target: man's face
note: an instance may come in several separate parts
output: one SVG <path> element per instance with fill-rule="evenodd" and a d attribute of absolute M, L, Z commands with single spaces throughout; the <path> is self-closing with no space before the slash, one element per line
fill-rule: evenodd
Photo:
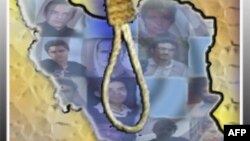
<path fill-rule="evenodd" d="M 116 81 L 114 81 L 109 84 L 109 89 L 108 91 L 109 95 L 109 99 L 110 103 L 120 104 L 124 104 L 123 103 L 126 99 L 127 95 L 127 91 L 125 86 L 122 82 Z"/>
<path fill-rule="evenodd" d="M 145 27 L 150 35 L 157 36 L 161 35 L 167 32 L 169 28 L 172 24 L 172 22 L 169 18 L 169 14 L 168 10 L 164 9 L 152 9 L 147 11 L 144 18 L 145 26 Z"/>
<path fill-rule="evenodd" d="M 46 19 L 49 25 L 50 25 L 58 30 L 60 30 L 66 26 L 72 17 L 73 15 L 73 10 L 70 6 L 63 4 L 54 4 L 56 5 L 51 5 L 48 9 L 46 17 Z"/>
<path fill-rule="evenodd" d="M 157 47 L 154 50 L 154 55 L 158 60 L 163 61 L 171 61 L 169 60 L 173 59 L 176 47 L 169 43 L 159 43 Z"/>
<path fill-rule="evenodd" d="M 111 52 L 112 46 L 112 42 L 110 41 L 103 41 L 99 44 L 97 52 L 97 60 L 99 64 L 104 66 L 106 67 L 109 61 L 109 57 Z M 118 58 L 117 64 L 118 63 L 120 63 L 120 61 L 123 55 L 123 51 L 121 49 L 121 52 Z"/>
<path fill-rule="evenodd" d="M 100 42 L 97 52 L 97 60 L 99 63 L 100 64 L 104 66 L 105 66 L 107 65 L 109 60 L 109 56 L 111 52 L 111 43 L 106 42 L 102 42 L 101 44 Z"/>
<path fill-rule="evenodd" d="M 68 56 L 69 50 L 67 50 L 64 46 L 60 45 L 61 46 L 53 46 L 49 48 L 48 53 L 48 54 L 51 58 L 53 60 L 58 63 L 67 62 L 68 60 Z"/>

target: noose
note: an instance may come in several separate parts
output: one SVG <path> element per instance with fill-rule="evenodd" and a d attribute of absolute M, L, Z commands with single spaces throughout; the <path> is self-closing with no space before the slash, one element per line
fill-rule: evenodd
<path fill-rule="evenodd" d="M 146 83 L 144 79 L 143 74 L 140 63 L 137 56 L 132 37 L 130 29 L 128 23 L 134 19 L 136 13 L 134 3 L 130 0 L 106 0 L 106 4 L 108 20 L 110 24 L 114 27 L 114 36 L 113 47 L 109 61 L 108 65 L 104 74 L 104 78 L 102 84 L 102 101 L 105 113 L 113 125 L 115 127 L 120 130 L 127 132 L 137 132 L 141 130 L 144 126 L 148 118 L 150 105 L 149 100 L 149 94 Z M 117 61 L 117 58 L 121 49 L 122 35 L 127 44 L 128 51 L 130 59 L 132 62 L 132 66 L 136 75 L 137 82 L 139 86 L 141 92 L 142 102 L 142 112 L 139 121 L 133 126 L 124 125 L 123 123 L 116 119 L 110 107 L 109 100 L 108 91 L 108 87 L 113 70 Z"/>

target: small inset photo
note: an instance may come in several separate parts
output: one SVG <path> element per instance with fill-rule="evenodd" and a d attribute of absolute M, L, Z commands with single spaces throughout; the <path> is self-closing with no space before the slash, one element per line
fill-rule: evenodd
<path fill-rule="evenodd" d="M 87 75 L 90 77 L 102 77 L 104 76 L 104 72 L 109 62 L 109 60 L 113 46 L 113 39 L 111 38 L 95 38 L 91 39 L 86 39 L 85 42 L 85 49 L 83 52 L 83 56 L 84 64 L 86 64 L 87 70 L 88 71 Z M 117 58 L 117 60 L 116 64 L 112 73 L 112 77 L 134 77 L 135 75 L 132 68 L 131 63 L 125 43 L 121 43 L 121 50 Z"/>
<path fill-rule="evenodd" d="M 36 3 L 37 4 L 36 9 L 37 14 L 36 18 L 37 26 L 41 29 L 40 36 L 53 37 L 81 37 L 83 34 L 83 30 L 85 26 L 85 14 L 81 9 L 71 6 L 68 1 L 64 0 L 37 0 Z"/>
<path fill-rule="evenodd" d="M 108 92 L 110 109 L 115 117 L 124 124 L 130 126 L 135 125 L 139 118 L 140 113 L 139 107 L 137 103 L 136 88 L 136 80 L 133 78 L 113 78 L 110 82 L 108 88 Z M 111 122 L 107 119 L 107 115 L 105 114 L 103 104 L 101 100 L 102 93 L 101 92 L 101 86 L 103 78 L 89 78 L 88 89 L 88 94 L 87 107 L 90 117 L 92 117 L 95 126 L 94 130 L 96 130 L 98 134 L 97 133 L 98 138 L 110 140 L 115 141 L 133 141 L 137 135 L 131 134 L 124 132 L 119 131 L 112 126 Z"/>
<path fill-rule="evenodd" d="M 78 76 L 85 77 L 86 73 L 86 67 L 82 64 L 81 63 L 81 52 L 82 48 L 83 48 L 81 39 L 77 38 L 41 38 L 34 48 L 32 48 L 30 56 L 33 61 L 39 66 L 39 68 L 49 75 L 51 75 L 57 77 L 65 77 Z"/>
<path fill-rule="evenodd" d="M 144 74 L 145 76 L 160 77 L 187 77 L 188 73 L 188 68 L 186 63 L 179 60 L 179 47 L 177 43 L 175 41 L 168 38 L 163 38 L 157 40 L 151 41 L 151 45 L 149 49 L 150 57 L 143 61 L 147 63 Z"/>

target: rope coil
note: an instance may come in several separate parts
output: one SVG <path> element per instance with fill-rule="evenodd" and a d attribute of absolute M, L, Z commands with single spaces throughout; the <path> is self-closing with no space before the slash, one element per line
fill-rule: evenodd
<path fill-rule="evenodd" d="M 104 74 L 104 77 L 102 85 L 102 101 L 105 113 L 106 113 L 108 118 L 111 122 L 113 126 L 120 130 L 127 132 L 137 132 L 141 130 L 144 126 L 148 118 L 150 105 L 149 100 L 149 93 L 143 74 L 140 63 L 138 59 L 137 54 L 135 49 L 130 29 L 128 23 L 134 19 L 135 15 L 135 9 L 132 0 L 106 0 L 106 3 L 109 23 L 114 26 L 114 31 L 115 35 L 114 36 L 113 47 L 109 61 L 108 65 Z M 137 82 L 141 91 L 142 105 L 143 109 L 139 121 L 133 126 L 124 125 L 123 123 L 116 119 L 110 107 L 109 101 L 108 90 L 108 86 L 110 81 L 111 75 L 114 69 L 119 54 L 121 49 L 122 34 L 127 44 L 129 56 L 135 73 L 136 74 Z"/>

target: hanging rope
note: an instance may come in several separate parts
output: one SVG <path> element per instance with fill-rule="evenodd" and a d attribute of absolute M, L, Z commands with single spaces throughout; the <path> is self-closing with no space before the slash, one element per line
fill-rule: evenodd
<path fill-rule="evenodd" d="M 120 130 L 127 132 L 137 132 L 141 130 L 144 126 L 148 118 L 150 105 L 149 102 L 149 94 L 146 83 L 144 79 L 143 74 L 140 63 L 138 59 L 131 33 L 128 23 L 134 19 L 135 15 L 135 8 L 132 0 L 106 0 L 106 4 L 109 23 L 114 27 L 114 36 L 113 47 L 110 58 L 109 63 L 104 74 L 104 77 L 102 85 L 102 101 L 105 113 L 106 113 L 108 118 L 111 122 L 113 126 Z M 141 92 L 142 102 L 142 112 L 139 121 L 133 126 L 124 125 L 123 123 L 116 119 L 110 107 L 109 100 L 108 92 L 108 88 L 111 76 L 118 58 L 121 48 L 122 38 L 122 34 L 127 44 L 128 51 L 136 77 Z"/>

